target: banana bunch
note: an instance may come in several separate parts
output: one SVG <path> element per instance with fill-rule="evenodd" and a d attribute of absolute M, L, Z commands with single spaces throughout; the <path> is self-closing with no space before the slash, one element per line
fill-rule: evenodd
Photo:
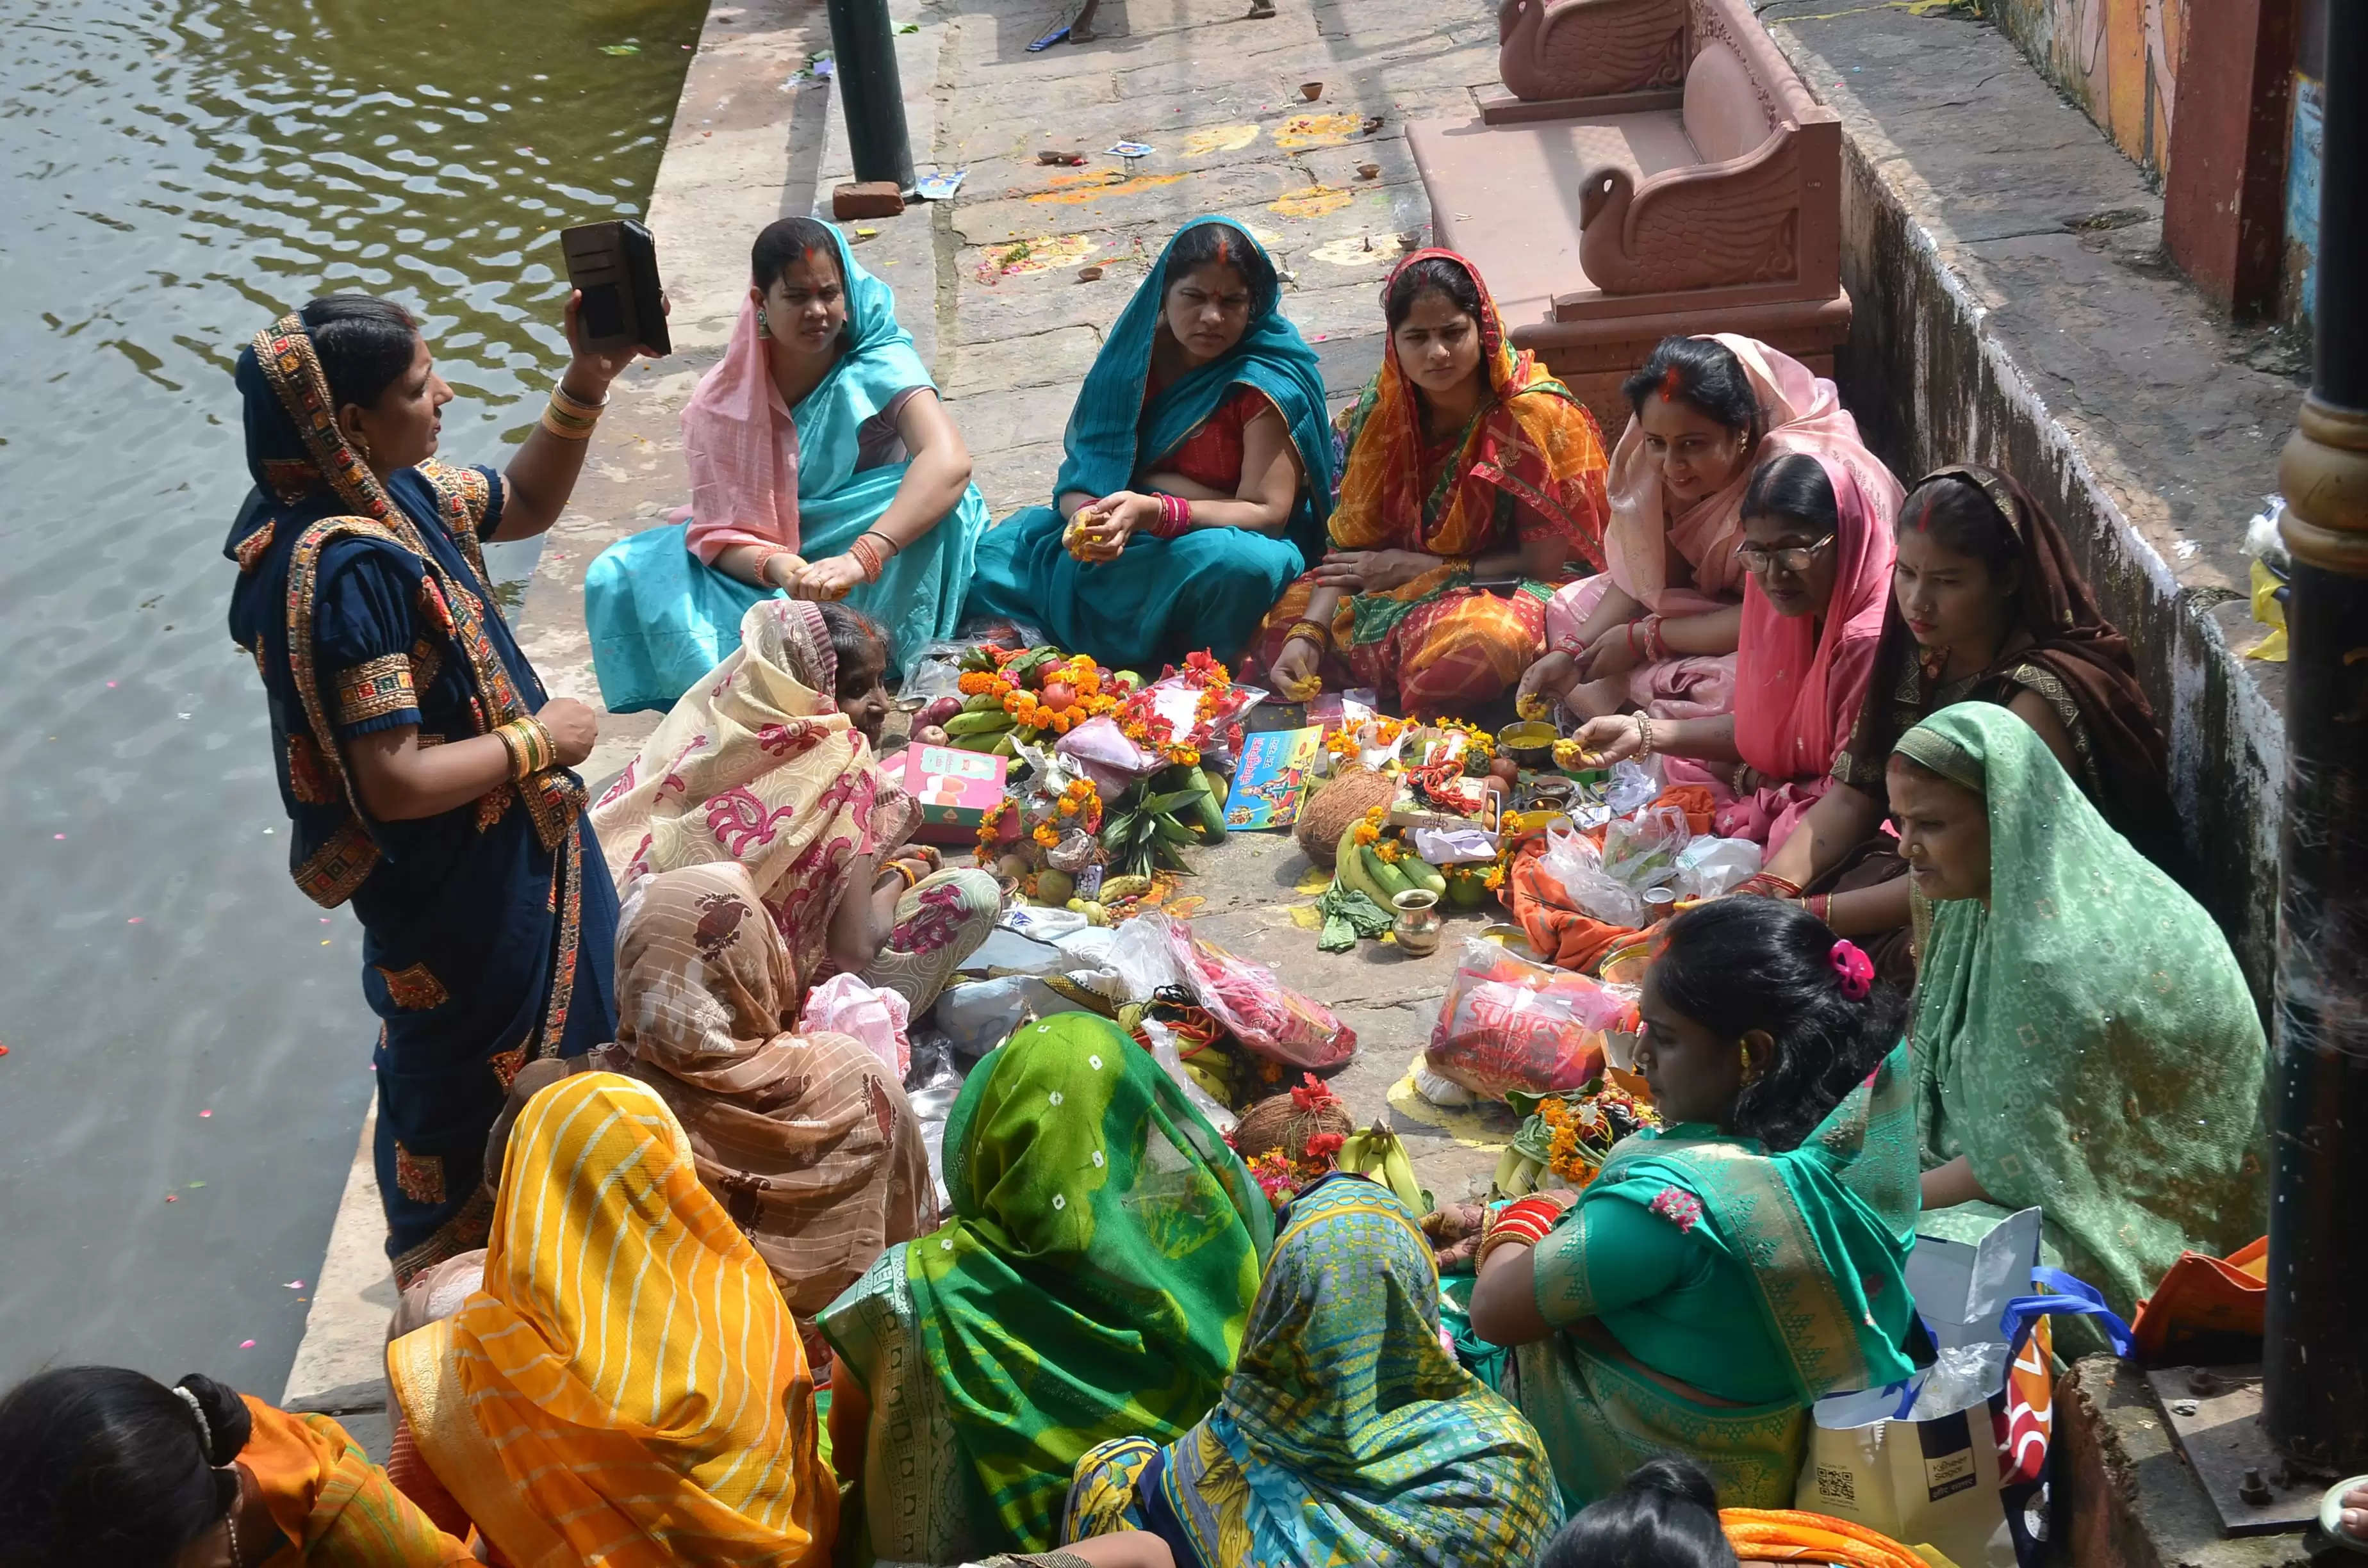
<path fill-rule="evenodd" d="M 1394 907 L 1393 899 L 1398 893 L 1419 888 L 1443 897 L 1448 888 L 1443 872 L 1415 856 L 1409 845 L 1395 862 L 1380 855 L 1377 845 L 1360 845 L 1354 837 L 1362 819 L 1345 827 L 1336 847 L 1336 882 L 1345 890 L 1362 892 L 1386 912 Z"/>
<path fill-rule="evenodd" d="M 1517 1146 L 1508 1144 L 1500 1157 L 1493 1177 L 1495 1191 L 1508 1198 L 1520 1198 L 1538 1190 L 1541 1177 L 1547 1168 L 1544 1163 L 1521 1152 Z"/>
<path fill-rule="evenodd" d="M 1369 1176 L 1385 1185 L 1417 1215 L 1429 1213 L 1433 1209 L 1429 1194 L 1420 1187 L 1408 1154 L 1401 1140 L 1377 1120 L 1371 1129 L 1349 1135 L 1343 1142 L 1336 1160 L 1337 1168 L 1344 1172 Z"/>
<path fill-rule="evenodd" d="M 1231 1107 L 1238 1103 L 1240 1066 L 1231 1053 L 1213 1045 L 1182 1055 L 1182 1065 L 1197 1085 L 1221 1106 Z"/>
<path fill-rule="evenodd" d="M 949 745 L 969 751 L 1012 756 L 1018 739 L 1033 739 L 1033 731 L 1019 731 L 1015 717 L 1002 708 L 999 699 L 989 692 L 968 697 L 962 710 L 944 722 Z"/>

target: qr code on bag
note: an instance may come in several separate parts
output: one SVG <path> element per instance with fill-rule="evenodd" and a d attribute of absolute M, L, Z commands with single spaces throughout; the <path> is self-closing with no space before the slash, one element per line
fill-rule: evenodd
<path fill-rule="evenodd" d="M 1857 1500 L 1855 1494 L 1855 1473 L 1849 1469 L 1821 1465 L 1816 1467 L 1816 1491 L 1820 1499 L 1826 1502 L 1854 1506 Z"/>

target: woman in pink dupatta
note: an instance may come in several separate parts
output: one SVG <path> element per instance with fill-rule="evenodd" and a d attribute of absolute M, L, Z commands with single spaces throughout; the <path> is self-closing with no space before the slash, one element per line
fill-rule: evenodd
<path fill-rule="evenodd" d="M 1580 744 L 1610 762 L 1649 751 L 1663 757 L 1664 782 L 1709 788 L 1717 809 L 1715 832 L 1776 848 L 1829 784 L 1834 756 L 1846 745 L 1863 703 L 1884 620 L 1895 556 L 1893 530 L 1849 468 L 1827 457 L 1785 452 L 1753 472 L 1742 502 L 1744 586 L 1734 710 L 1728 714 L 1678 719 L 1632 714 L 1595 718 L 1578 731 Z"/>
<path fill-rule="evenodd" d="M 1581 720 L 1638 710 L 1657 720 L 1725 714 L 1732 709 L 1747 571 L 1736 552 L 1743 535 L 1743 498 L 1754 469 L 1776 455 L 1797 451 L 1828 459 L 1851 472 L 1888 540 L 1902 493 L 1897 482 L 1863 445 L 1833 382 L 1755 339 L 1724 335 L 1665 338 L 1624 386 L 1634 414 L 1610 460 L 1607 572 L 1561 590 L 1547 606 L 1545 627 L 1548 653 L 1524 676 L 1520 690 L 1525 710 L 1555 699 Z"/>

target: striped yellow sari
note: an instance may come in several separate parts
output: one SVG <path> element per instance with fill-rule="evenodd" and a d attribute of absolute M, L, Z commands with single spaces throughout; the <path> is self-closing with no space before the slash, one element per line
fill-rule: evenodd
<path fill-rule="evenodd" d="M 655 1092 L 623 1076 L 578 1074 L 535 1096 L 519 1117 L 507 1153 L 482 1289 L 454 1315 L 390 1345 L 389 1377 L 427 1465 L 514 1568 L 653 1568 L 679 1562 L 817 1568 L 830 1559 L 837 1497 L 818 1467 L 812 1379 L 798 1334 L 762 1259 L 698 1180 L 684 1131 Z"/>

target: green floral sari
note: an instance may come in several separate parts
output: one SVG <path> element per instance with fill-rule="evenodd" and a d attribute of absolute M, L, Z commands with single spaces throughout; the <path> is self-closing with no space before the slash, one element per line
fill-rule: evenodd
<path fill-rule="evenodd" d="M 1028 1026 L 975 1067 L 949 1117 L 945 1142 L 951 1218 L 937 1231 L 904 1245 L 901 1274 L 877 1267 L 825 1313 L 822 1329 L 873 1400 L 862 1513 L 880 1555 L 944 1562 L 946 1549 L 1042 1551 L 1053 1546 L 1076 1461 L 1097 1443 L 1133 1434 L 1178 1438 L 1214 1405 L 1236 1355 L 1273 1237 L 1271 1209 L 1238 1159 L 1149 1055 L 1109 1020 L 1080 1012 Z"/>
<path fill-rule="evenodd" d="M 1929 1168 L 1963 1155 L 1995 1204 L 1969 1204 L 1923 1216 L 1923 1233 L 1974 1240 L 2011 1210 L 2043 1208 L 2048 1248 L 2126 1318 L 2186 1248 L 2222 1256 L 2264 1233 L 2268 1208 L 2261 1108 L 2268 1053 L 2259 1015 L 2232 952 L 2207 912 L 2107 824 L 2031 727 L 1998 705 L 1969 702 L 1944 710 L 1905 733 L 1896 752 L 1985 799 L 1992 843 L 1990 899 L 1918 903 L 1920 980 L 1911 1038 L 1923 1162 Z"/>
<path fill-rule="evenodd" d="M 1535 1253 L 1535 1293 L 1542 1315 L 1562 1331 L 1515 1351 L 1503 1385 L 1547 1444 L 1566 1507 L 1575 1511 L 1617 1490 L 1632 1468 L 1662 1453 L 1682 1453 L 1711 1473 L 1724 1506 L 1790 1506 L 1812 1403 L 1826 1393 L 1887 1385 L 1914 1369 L 1904 1348 L 1914 1310 L 1903 1273 L 1918 1207 L 1910 1078 L 1905 1048 L 1896 1050 L 1797 1149 L 1771 1153 L 1757 1142 L 1694 1123 L 1627 1138 Z"/>

